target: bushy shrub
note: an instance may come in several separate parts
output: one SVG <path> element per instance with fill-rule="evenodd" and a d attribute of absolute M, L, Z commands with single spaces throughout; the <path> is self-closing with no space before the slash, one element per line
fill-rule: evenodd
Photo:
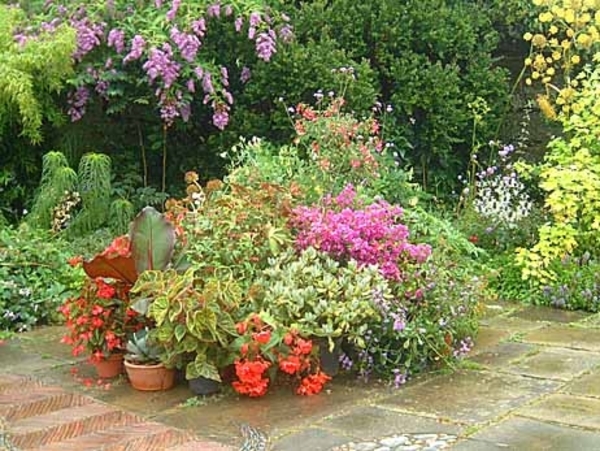
<path fill-rule="evenodd" d="M 5 228 L 0 229 L 0 312 L 0 329 L 19 331 L 28 330 L 37 325 L 53 323 L 58 320 L 57 308 L 66 299 L 78 291 L 84 279 L 83 272 L 66 264 L 69 258 L 73 257 L 74 251 L 68 242 L 52 237 L 47 233 L 23 226 L 17 229 Z"/>
<path fill-rule="evenodd" d="M 492 112 L 482 133 L 488 137 L 495 124 L 495 115 L 500 114 L 508 91 L 505 70 L 493 66 L 492 54 L 499 40 L 485 9 L 470 1 L 423 0 L 404 2 L 392 0 L 377 0 L 366 2 L 347 0 L 325 1 L 303 2 L 293 17 L 297 41 L 301 43 L 333 41 L 338 49 L 345 49 L 349 57 L 356 62 L 366 59 L 375 73 L 381 102 L 393 104 L 392 116 L 395 120 L 388 139 L 399 143 L 408 140 L 413 148 L 406 151 L 406 158 L 414 168 L 418 180 L 429 189 L 444 193 L 444 188 L 454 185 L 456 175 L 468 162 L 471 116 L 468 104 L 479 97 L 484 98 L 491 107 Z"/>

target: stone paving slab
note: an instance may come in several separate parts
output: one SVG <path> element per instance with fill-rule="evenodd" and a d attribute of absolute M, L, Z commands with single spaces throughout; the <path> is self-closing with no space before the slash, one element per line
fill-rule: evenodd
<path fill-rule="evenodd" d="M 504 451 L 508 450 L 521 451 L 600 451 L 600 434 L 593 432 L 574 429 L 558 425 L 544 423 L 523 418 L 512 418 L 477 433 L 468 440 L 459 443 L 452 448 L 453 451 Z"/>
<path fill-rule="evenodd" d="M 503 342 L 493 347 L 470 358 L 470 360 L 490 368 L 500 369 L 506 368 L 512 362 L 516 360 L 522 359 L 537 352 L 539 348 L 535 345 L 522 343 L 510 342 Z"/>
<path fill-rule="evenodd" d="M 487 350 L 496 346 L 500 343 L 508 339 L 511 335 L 511 331 L 504 329 L 496 329 L 488 327 L 481 327 L 475 339 L 474 338 L 475 345 L 471 353 L 474 355 Z"/>
<path fill-rule="evenodd" d="M 275 442 L 272 447 L 272 451 L 297 451 L 301 450 L 320 451 L 328 451 L 331 449 L 344 444 L 350 441 L 350 437 L 322 429 L 316 428 L 309 428 L 286 436 Z"/>
<path fill-rule="evenodd" d="M 526 332 L 542 328 L 548 325 L 548 323 L 531 320 L 510 316 L 499 316 L 486 319 L 480 321 L 480 325 L 496 329 L 509 330 L 513 333 Z"/>
<path fill-rule="evenodd" d="M 565 394 L 554 394 L 538 402 L 518 410 L 516 414 L 539 420 L 560 423 L 580 427 L 600 430 L 600 399 L 578 397 Z"/>
<path fill-rule="evenodd" d="M 400 394 L 383 400 L 380 404 L 386 407 L 402 409 L 404 411 L 439 416 L 459 422 L 473 424 L 492 420 L 497 417 L 521 406 L 539 396 L 558 390 L 559 386 L 558 382 L 521 377 L 517 375 L 470 371 L 441 376 L 416 386 L 409 386 L 402 390 Z"/>
<path fill-rule="evenodd" d="M 568 348 L 572 348 L 596 352 L 600 352 L 600 329 L 589 329 L 552 325 L 543 329 L 533 331 L 525 335 L 523 339 L 524 342 L 541 344 Z"/>
<path fill-rule="evenodd" d="M 512 318 L 538 322 L 547 322 L 568 324 L 581 321 L 593 315 L 580 311 L 572 311 L 536 306 L 528 306 L 517 310 L 509 315 Z"/>
<path fill-rule="evenodd" d="M 585 351 L 557 348 L 545 348 L 540 350 L 537 354 L 527 357 L 517 363 L 508 366 L 504 369 L 508 372 L 537 377 L 556 380 L 569 381 L 600 364 L 600 354 Z"/>
<path fill-rule="evenodd" d="M 600 398 L 600 368 L 599 368 L 575 380 L 564 389 L 565 392 L 577 395 Z"/>
<path fill-rule="evenodd" d="M 365 406 L 353 409 L 344 414 L 321 421 L 318 426 L 325 429 L 337 431 L 357 440 L 367 441 L 399 433 L 404 434 L 445 433 L 457 435 L 465 428 L 461 425 L 440 421 L 430 418 L 403 414 L 388 409 L 371 406 Z"/>

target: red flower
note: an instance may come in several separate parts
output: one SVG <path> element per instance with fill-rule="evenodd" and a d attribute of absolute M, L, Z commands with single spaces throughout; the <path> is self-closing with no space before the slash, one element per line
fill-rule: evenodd
<path fill-rule="evenodd" d="M 294 340 L 294 336 L 290 333 L 288 333 L 284 336 L 283 341 L 286 346 L 291 346 Z"/>
<path fill-rule="evenodd" d="M 104 308 L 102 306 L 96 305 L 92 308 L 92 315 L 97 316 L 103 313 L 104 312 Z"/>
<path fill-rule="evenodd" d="M 130 256 L 131 250 L 131 244 L 128 235 L 124 235 L 114 239 L 111 243 L 100 255 L 107 257 L 112 257 L 119 256 L 126 257 Z"/>
<path fill-rule="evenodd" d="M 309 355 L 312 350 L 312 341 L 308 340 L 305 340 L 301 338 L 298 338 L 296 342 L 296 346 L 293 351 L 293 352 L 298 355 Z"/>
<path fill-rule="evenodd" d="M 245 322 L 241 322 L 236 324 L 236 329 L 237 333 L 241 335 L 245 334 L 245 333 L 247 329 L 247 323 Z"/>
<path fill-rule="evenodd" d="M 264 345 L 268 343 L 270 341 L 271 335 L 270 331 L 261 331 L 261 332 L 253 334 L 252 338 L 257 342 Z"/>
<path fill-rule="evenodd" d="M 318 372 L 318 373 L 310 375 L 302 379 L 299 387 L 297 388 L 296 393 L 300 395 L 309 395 L 316 394 L 322 391 L 323 387 L 327 381 L 331 380 L 331 377 L 322 372 Z"/>
<path fill-rule="evenodd" d="M 115 296 L 116 292 L 115 288 L 111 285 L 104 282 L 101 278 L 97 278 L 95 282 L 97 286 L 97 296 L 102 299 L 111 299 Z"/>
<path fill-rule="evenodd" d="M 478 243 L 479 239 L 477 235 L 471 235 L 468 239 L 471 243 L 475 244 Z"/>
<path fill-rule="evenodd" d="M 296 373 L 301 369 L 302 365 L 299 356 L 291 355 L 286 358 L 280 360 L 279 364 L 279 368 L 284 372 L 288 374 L 292 375 Z"/>

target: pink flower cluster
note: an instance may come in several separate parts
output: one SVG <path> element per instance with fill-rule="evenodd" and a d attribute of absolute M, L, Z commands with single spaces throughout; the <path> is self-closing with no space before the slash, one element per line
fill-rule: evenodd
<path fill-rule="evenodd" d="M 347 262 L 353 259 L 361 265 L 378 265 L 383 276 L 391 280 L 401 280 L 403 275 L 402 264 L 408 260 L 422 263 L 431 255 L 431 247 L 425 244 L 413 244 L 408 242 L 409 232 L 407 226 L 399 222 L 404 210 L 398 207 L 381 200 L 366 206 L 361 205 L 356 199 L 356 193 L 352 185 L 348 185 L 336 198 L 326 197 L 322 206 L 302 206 L 294 209 L 290 225 L 297 231 L 296 246 L 300 249 L 312 247 L 328 254 L 337 261 Z"/>

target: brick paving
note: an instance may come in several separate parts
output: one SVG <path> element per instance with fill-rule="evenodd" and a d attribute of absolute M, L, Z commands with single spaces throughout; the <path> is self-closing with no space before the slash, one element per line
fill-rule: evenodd
<path fill-rule="evenodd" d="M 100 402 L 88 396 L 70 392 L 58 386 L 47 385 L 34 378 L 8 374 L 4 375 L 0 374 L 0 416 L 2 427 L 0 431 L 6 449 L 13 447 L 19 450 L 60 451 L 90 451 L 94 450 L 111 451 L 228 451 L 233 449 L 219 443 L 200 440 L 188 432 L 147 420 L 141 417 Z"/>

